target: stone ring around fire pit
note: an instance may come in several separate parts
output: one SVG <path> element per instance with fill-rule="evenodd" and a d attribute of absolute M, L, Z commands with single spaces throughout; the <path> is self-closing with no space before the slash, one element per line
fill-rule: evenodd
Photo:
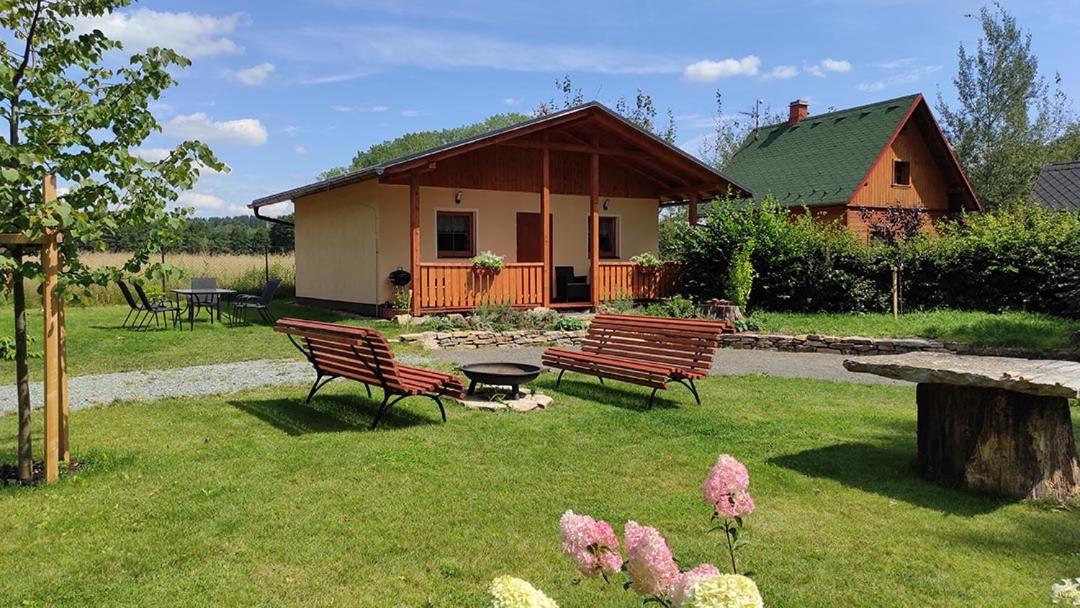
<path fill-rule="evenodd" d="M 478 363 L 461 366 L 459 370 L 470 380 L 470 385 L 467 391 L 469 395 L 474 395 L 477 384 L 504 386 L 512 387 L 508 399 L 520 399 L 525 396 L 520 390 L 520 386 L 535 380 L 542 370 L 540 366 L 520 363 L 498 362 Z"/>

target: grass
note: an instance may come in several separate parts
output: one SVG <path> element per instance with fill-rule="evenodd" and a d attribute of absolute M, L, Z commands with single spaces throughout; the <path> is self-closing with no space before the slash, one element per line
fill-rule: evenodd
<path fill-rule="evenodd" d="M 905 338 L 916 337 L 963 342 L 980 346 L 1003 347 L 1023 347 L 1035 349 L 1056 349 L 1070 346 L 1070 333 L 1080 331 L 1080 320 L 1072 320 L 1041 314 L 1021 312 L 992 313 L 949 310 L 906 313 L 897 319 L 885 313 L 838 314 L 785 313 L 761 311 L 753 313 L 752 320 L 760 325 L 762 332 L 796 334 L 817 333 L 826 335 Z"/>
<path fill-rule="evenodd" d="M 1077 573 L 1080 516 L 1036 504 L 1018 503 L 929 484 L 915 474 L 915 392 L 910 388 L 778 379 L 761 376 L 710 378 L 702 383 L 704 405 L 698 407 L 676 386 L 652 411 L 641 410 L 645 391 L 568 376 L 559 392 L 548 374 L 536 384 L 557 399 L 550 410 L 526 414 L 485 414 L 452 407 L 443 426 L 431 402 L 414 398 L 393 409 L 378 432 L 366 431 L 376 406 L 356 384 L 332 384 L 308 408 L 299 404 L 306 387 L 268 389 L 224 397 L 115 405 L 74 412 L 71 443 L 89 466 L 52 487 L 0 489 L 0 563 L 7 564 L 0 588 L 0 606 L 484 606 L 484 588 L 493 577 L 507 572 L 530 580 L 567 607 L 634 607 L 642 604 L 618 585 L 580 579 L 560 548 L 556 521 L 566 508 L 608 519 L 620 530 L 628 518 L 661 528 L 684 567 L 723 560 L 720 536 L 707 534 L 709 511 L 700 498 L 701 481 L 719 453 L 730 452 L 749 464 L 758 510 L 748 521 L 752 542 L 740 557 L 762 588 L 767 606 L 921 607 L 926 606 L 1047 606 L 1050 582 Z M 14 460 L 15 418 L 0 417 L 0 462 Z"/>
<path fill-rule="evenodd" d="M 299 356 L 288 340 L 255 320 L 258 315 L 252 314 L 252 325 L 233 327 L 219 323 L 210 324 L 204 314 L 193 331 L 168 328 L 136 331 L 119 328 L 128 309 L 120 306 L 71 307 L 67 314 L 68 358 L 72 376 L 114 372 L 171 368 L 192 365 Z M 314 308 L 297 306 L 288 301 L 274 303 L 273 313 L 278 317 L 287 316 L 341 322 L 372 327 L 389 336 L 400 334 L 403 329 L 388 321 L 353 318 Z M 42 317 L 40 310 L 31 310 L 29 334 L 37 339 L 30 350 L 41 351 Z M 0 360 L 0 384 L 14 384 L 14 362 Z M 9 308 L 8 313 L 0 317 L 0 335 L 13 336 L 13 319 Z M 41 359 L 30 360 L 31 377 L 39 380 L 44 372 Z"/>

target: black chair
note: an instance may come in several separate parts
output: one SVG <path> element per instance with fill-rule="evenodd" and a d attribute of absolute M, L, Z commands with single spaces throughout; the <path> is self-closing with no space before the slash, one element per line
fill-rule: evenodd
<path fill-rule="evenodd" d="M 143 322 L 139 327 L 144 329 L 148 327 L 152 318 L 156 325 L 160 325 L 158 315 L 161 315 L 162 320 L 168 320 L 168 315 L 172 316 L 173 325 L 175 328 L 181 308 L 163 300 L 153 300 L 149 298 L 139 283 L 133 283 L 136 292 L 147 314 L 143 318 Z"/>
<path fill-rule="evenodd" d="M 576 276 L 574 273 L 574 268 L 569 266 L 558 266 L 554 268 L 555 274 L 555 299 L 560 302 L 589 301 L 590 297 L 590 291 L 587 277 L 583 276 Z"/>
<path fill-rule="evenodd" d="M 206 310 L 209 314 L 210 320 L 213 324 L 215 313 L 220 321 L 221 316 L 221 297 L 217 294 L 191 294 L 188 305 L 193 308 L 192 315 L 192 329 L 193 325 L 194 316 L 198 315 L 200 310 Z M 191 279 L 191 289 L 195 290 L 199 289 L 216 290 L 217 286 L 216 278 L 212 277 L 196 277 Z"/>
<path fill-rule="evenodd" d="M 256 310 L 264 321 L 272 325 L 276 322 L 270 311 L 271 304 L 281 282 L 279 278 L 272 278 L 265 285 L 260 295 L 243 294 L 236 297 L 233 302 L 231 315 L 234 320 L 238 319 L 238 313 L 242 310 L 244 324 L 248 323 L 248 310 Z"/>
<path fill-rule="evenodd" d="M 125 300 L 129 307 L 129 310 L 122 324 L 122 328 L 126 328 L 129 321 L 132 323 L 131 328 L 136 327 L 139 323 L 140 317 L 148 311 L 144 306 L 137 302 L 131 292 L 130 288 L 122 281 L 117 281 L 117 284 Z"/>

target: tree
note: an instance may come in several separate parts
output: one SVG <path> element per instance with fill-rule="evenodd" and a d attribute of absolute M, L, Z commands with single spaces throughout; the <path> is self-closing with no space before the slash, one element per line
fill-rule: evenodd
<path fill-rule="evenodd" d="M 666 112 L 667 122 L 663 129 L 659 129 L 656 124 L 657 112 L 651 95 L 638 88 L 632 105 L 625 97 L 620 97 L 615 103 L 615 111 L 622 116 L 642 129 L 652 133 L 674 145 L 677 133 L 673 111 L 669 107 Z M 561 105 L 553 99 L 541 103 L 535 110 L 536 116 L 545 116 L 557 111 L 580 105 L 584 102 L 581 89 L 574 86 L 571 76 L 567 73 L 560 79 L 555 81 L 555 88 L 562 97 Z"/>
<path fill-rule="evenodd" d="M 513 125 L 530 119 L 530 116 L 519 113 L 502 113 L 493 115 L 481 121 L 457 127 L 434 131 L 423 131 L 411 133 L 370 146 L 364 150 L 358 151 L 348 166 L 332 168 L 320 175 L 320 179 L 327 179 L 350 172 L 373 166 L 397 158 Z"/>
<path fill-rule="evenodd" d="M 159 127 L 148 105 L 176 82 L 169 69 L 187 66 L 188 60 L 169 49 L 151 48 L 119 64 L 111 59 L 122 46 L 97 31 L 75 34 L 73 20 L 102 15 L 129 4 L 131 0 L 6 0 L 0 13 L 0 25 L 5 31 L 0 40 L 0 114 L 9 124 L 0 146 L 0 232 L 17 232 L 36 239 L 48 230 L 63 233 L 61 291 L 73 295 L 81 287 L 109 282 L 124 271 L 135 272 L 144 266 L 163 241 L 172 240 L 187 210 L 168 210 L 166 205 L 197 180 L 201 166 L 225 170 L 206 145 L 192 141 L 182 143 L 160 161 L 149 162 L 130 153 Z M 15 324 L 16 372 L 18 403 L 18 475 L 23 482 L 31 479 L 30 407 L 24 281 L 40 278 L 40 266 L 17 247 L 0 253 L 0 266 L 10 275 Z M 110 237 L 123 230 L 147 235 L 122 269 L 111 267 L 89 270 L 79 259 L 80 250 L 105 250 Z M 72 187 L 54 202 L 42 203 L 42 182 L 50 173 Z M 160 273 L 165 269 L 151 262 L 150 271 Z"/>
<path fill-rule="evenodd" d="M 870 238 L 877 241 L 889 249 L 891 254 L 892 288 L 892 306 L 894 319 L 901 313 L 901 276 L 903 268 L 904 249 L 921 231 L 929 215 L 925 207 L 905 207 L 899 201 L 895 205 L 887 207 L 859 207 L 861 220 L 867 225 Z"/>
<path fill-rule="evenodd" d="M 294 240 L 293 214 L 288 214 L 280 218 L 280 219 L 290 224 L 271 223 L 269 229 L 269 245 L 272 252 L 284 252 L 293 251 L 295 247 Z"/>
<path fill-rule="evenodd" d="M 1070 118 L 1067 108 L 1068 100 L 1059 85 L 1060 77 L 1055 75 L 1053 88 L 1040 73 L 1038 59 L 1031 49 L 1031 35 L 1020 28 L 1012 15 L 996 2 L 991 7 L 983 7 L 978 15 L 984 37 L 979 39 L 974 55 L 961 43 L 958 53 L 959 67 L 954 83 L 957 95 L 957 106 L 948 105 L 939 92 L 938 110 L 943 126 L 949 137 L 979 199 L 988 207 L 1027 199 L 1039 170 L 1049 157 L 1051 143 L 1065 131 Z"/>
<path fill-rule="evenodd" d="M 769 106 L 762 107 L 760 99 L 750 112 L 738 112 L 732 115 L 725 115 L 722 93 L 718 89 L 715 94 L 716 108 L 714 119 L 714 130 L 703 139 L 700 149 L 701 157 L 710 165 L 718 170 L 723 169 L 734 155 L 746 142 L 759 127 L 781 122 L 784 118 L 781 114 L 772 112 Z"/>

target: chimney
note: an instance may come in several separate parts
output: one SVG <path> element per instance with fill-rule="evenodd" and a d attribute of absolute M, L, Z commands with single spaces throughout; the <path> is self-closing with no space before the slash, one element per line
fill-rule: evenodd
<path fill-rule="evenodd" d="M 789 103 L 789 114 L 788 125 L 794 125 L 804 119 L 808 116 L 808 101 L 804 99 L 798 99 Z"/>

